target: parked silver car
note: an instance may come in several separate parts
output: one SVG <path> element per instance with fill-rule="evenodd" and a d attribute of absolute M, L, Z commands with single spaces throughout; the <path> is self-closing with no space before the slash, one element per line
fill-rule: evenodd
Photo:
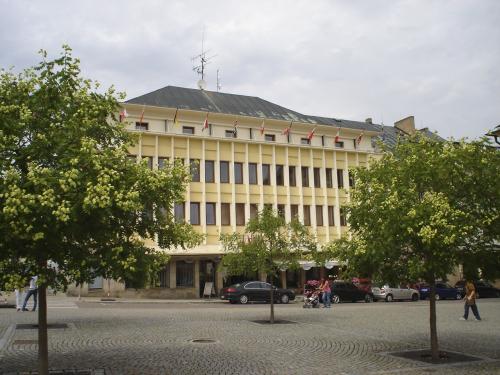
<path fill-rule="evenodd" d="M 394 300 L 406 300 L 419 301 L 419 294 L 418 290 L 407 287 L 401 285 L 398 287 L 392 287 L 387 284 L 379 287 L 372 287 L 373 298 L 378 301 L 379 300 L 384 300 L 388 302 L 392 302 Z"/>

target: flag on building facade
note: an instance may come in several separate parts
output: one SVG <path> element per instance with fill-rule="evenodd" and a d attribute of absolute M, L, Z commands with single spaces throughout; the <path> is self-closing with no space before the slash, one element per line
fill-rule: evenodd
<path fill-rule="evenodd" d="M 233 133 L 236 138 L 237 132 L 238 120 L 237 122 L 237 119 L 234 123 L 233 132 Z"/>
<path fill-rule="evenodd" d="M 282 133 L 284 135 L 289 135 L 290 133 L 293 121 L 291 121 L 288 127 L 285 128 Z"/>
<path fill-rule="evenodd" d="M 202 131 L 203 131 L 209 127 L 208 118 L 209 112 L 207 112 L 204 123 L 203 124 Z"/>
<path fill-rule="evenodd" d="M 174 115 L 173 122 L 174 126 L 178 125 L 178 108 L 176 108 L 176 111 Z"/>
<path fill-rule="evenodd" d="M 263 120 L 261 125 L 260 130 L 261 135 L 263 135 L 265 130 L 265 120 Z"/>
<path fill-rule="evenodd" d="M 335 139 L 335 143 L 338 142 L 339 142 L 340 138 L 340 127 L 339 127 L 336 134 Z"/>
<path fill-rule="evenodd" d="M 314 128 L 308 133 L 307 138 L 310 142 L 314 136 L 314 135 L 316 128 L 317 127 Z"/>
<path fill-rule="evenodd" d="M 128 117 L 128 114 L 125 108 L 123 108 L 119 115 L 119 121 L 121 122 Z"/>
<path fill-rule="evenodd" d="M 358 147 L 361 142 L 362 139 L 364 134 L 364 131 L 357 137 L 356 142 L 356 147 Z"/>
<path fill-rule="evenodd" d="M 145 106 L 143 106 L 139 122 L 141 124 L 143 123 L 145 110 Z"/>

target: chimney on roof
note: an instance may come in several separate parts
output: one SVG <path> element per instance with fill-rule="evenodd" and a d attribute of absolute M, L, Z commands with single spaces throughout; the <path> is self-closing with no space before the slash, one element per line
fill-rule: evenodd
<path fill-rule="evenodd" d="M 407 134 L 412 135 L 416 132 L 415 125 L 414 116 L 409 116 L 405 118 L 395 122 L 394 127 L 403 132 Z"/>
<path fill-rule="evenodd" d="M 365 119 L 365 123 L 370 124 L 372 124 L 372 118 L 370 117 Z"/>

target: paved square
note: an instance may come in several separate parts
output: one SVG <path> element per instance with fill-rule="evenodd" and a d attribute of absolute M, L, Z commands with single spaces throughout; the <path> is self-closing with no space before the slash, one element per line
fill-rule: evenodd
<path fill-rule="evenodd" d="M 394 351 L 424 349 L 429 345 L 428 302 L 362 303 L 349 303 L 334 305 L 332 309 L 303 309 L 301 304 L 277 305 L 276 318 L 292 321 L 297 324 L 264 325 L 253 322 L 269 318 L 269 305 L 231 305 L 224 303 L 123 303 L 77 302 L 73 299 L 52 297 L 49 301 L 49 323 L 67 323 L 68 329 L 49 329 L 50 367 L 54 369 L 105 369 L 107 374 L 332 374 L 356 375 L 374 374 L 500 374 L 500 299 L 481 299 L 478 303 L 483 322 L 458 321 L 464 309 L 461 301 L 438 301 L 438 326 L 441 349 L 478 356 L 484 360 L 447 366 L 437 366 L 396 357 L 386 354 Z M 37 338 L 37 330 L 16 330 L 15 324 L 36 323 L 36 314 L 31 312 L 20 313 L 12 309 L 0 309 L 0 372 L 7 374 L 37 369 L 37 345 L 30 341 Z"/>

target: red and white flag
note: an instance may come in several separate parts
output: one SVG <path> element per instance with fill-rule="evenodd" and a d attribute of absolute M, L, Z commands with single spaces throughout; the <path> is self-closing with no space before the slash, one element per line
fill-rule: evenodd
<path fill-rule="evenodd" d="M 339 127 L 336 134 L 335 139 L 335 143 L 339 142 L 340 138 L 340 127 Z"/>
<path fill-rule="evenodd" d="M 316 127 L 314 128 L 308 133 L 307 138 L 310 142 L 311 140 L 314 136 L 314 135 L 316 128 Z"/>
<path fill-rule="evenodd" d="M 290 122 L 289 126 L 284 129 L 282 133 L 284 135 L 289 135 L 290 133 L 293 121 L 291 122 Z"/>
<path fill-rule="evenodd" d="M 357 137 L 356 142 L 356 147 L 358 147 L 363 137 L 364 133 L 364 131 Z"/>
<path fill-rule="evenodd" d="M 141 124 L 143 123 L 145 110 L 145 106 L 143 106 L 139 122 Z"/>
<path fill-rule="evenodd" d="M 178 108 L 176 108 L 176 111 L 174 115 L 173 122 L 174 126 L 177 125 L 178 125 Z"/>
<path fill-rule="evenodd" d="M 128 117 L 128 114 L 125 108 L 123 108 L 119 115 L 119 121 L 121 122 Z"/>
<path fill-rule="evenodd" d="M 208 118 L 209 112 L 207 112 L 203 125 L 202 130 L 203 131 L 209 127 Z"/>
<path fill-rule="evenodd" d="M 261 125 L 260 130 L 261 135 L 263 135 L 265 130 L 265 121 L 263 120 Z"/>

